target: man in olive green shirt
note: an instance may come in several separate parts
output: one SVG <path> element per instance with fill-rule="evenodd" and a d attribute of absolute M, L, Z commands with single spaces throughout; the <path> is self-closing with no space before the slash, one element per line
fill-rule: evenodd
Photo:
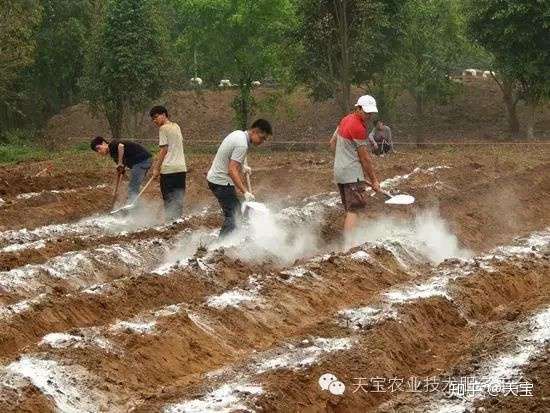
<path fill-rule="evenodd" d="M 183 202 L 186 185 L 186 173 L 187 171 L 185 157 L 183 149 L 183 139 L 179 125 L 169 120 L 168 112 L 166 108 L 162 106 L 156 106 L 151 109 L 150 114 L 152 120 L 159 129 L 159 144 L 160 150 L 153 171 L 153 177 L 160 177 L 160 184 L 162 195 L 164 201 L 165 217 L 166 222 L 181 218 L 183 210 Z"/>

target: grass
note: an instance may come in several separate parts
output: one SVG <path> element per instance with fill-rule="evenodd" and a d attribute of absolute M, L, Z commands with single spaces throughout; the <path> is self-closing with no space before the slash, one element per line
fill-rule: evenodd
<path fill-rule="evenodd" d="M 17 163 L 23 161 L 35 160 L 37 161 L 47 159 L 51 155 L 45 149 L 31 144 L 24 144 L 9 142 L 7 143 L 0 143 L 0 164 L 8 164 Z"/>
<path fill-rule="evenodd" d="M 37 142 L 34 138 L 32 132 L 21 130 L 15 130 L 6 133 L 0 137 L 0 165 L 6 165 L 30 161 L 39 161 L 50 160 L 54 161 L 58 158 L 62 158 L 65 155 L 70 155 L 81 154 L 86 151 L 90 151 L 89 144 L 85 142 L 79 143 L 61 151 L 49 149 Z"/>
<path fill-rule="evenodd" d="M 15 130 L 4 131 L 0 137 L 0 164 L 13 163 L 19 162 L 25 160 L 42 160 L 47 158 L 47 152 L 43 149 L 37 146 L 34 142 L 34 133 L 32 130 L 14 129 Z"/>

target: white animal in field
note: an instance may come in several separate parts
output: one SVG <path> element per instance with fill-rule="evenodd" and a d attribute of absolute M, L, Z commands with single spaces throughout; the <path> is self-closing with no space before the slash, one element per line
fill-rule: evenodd
<path fill-rule="evenodd" d="M 495 75 L 495 72 L 491 71 L 484 71 L 483 73 L 483 77 L 485 78 L 489 78 Z"/>
<path fill-rule="evenodd" d="M 203 81 L 202 79 L 198 77 L 195 77 L 190 80 L 190 81 L 193 85 L 200 86 L 202 85 Z"/>
<path fill-rule="evenodd" d="M 253 81 L 252 84 L 253 87 L 257 87 L 261 86 L 261 82 L 259 81 Z"/>
<path fill-rule="evenodd" d="M 465 69 L 462 73 L 463 76 L 477 76 L 477 70 L 475 69 Z"/>
<path fill-rule="evenodd" d="M 222 79 L 219 84 L 219 87 L 231 87 L 233 86 L 230 80 L 228 79 Z"/>
<path fill-rule="evenodd" d="M 448 80 L 455 83 L 462 83 L 462 80 L 460 78 L 456 78 L 450 75 L 446 75 L 447 80 Z"/>

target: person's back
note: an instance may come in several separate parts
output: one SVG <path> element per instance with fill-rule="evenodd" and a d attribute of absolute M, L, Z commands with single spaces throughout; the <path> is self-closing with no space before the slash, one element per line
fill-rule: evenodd
<path fill-rule="evenodd" d="M 164 203 L 165 215 L 165 221 L 171 221 L 181 217 L 183 209 L 183 203 L 186 186 L 186 171 L 187 173 L 186 161 L 183 148 L 183 139 L 180 127 L 177 123 L 170 121 L 167 109 L 162 106 L 156 106 L 151 109 L 150 114 L 152 120 L 159 129 L 159 151 L 153 174 L 154 177 L 160 177 L 160 183 L 161 191 Z"/>
<path fill-rule="evenodd" d="M 123 164 L 128 168 L 132 169 L 135 165 L 147 160 L 147 159 L 151 158 L 151 154 L 141 145 L 131 141 L 127 140 L 113 140 L 108 144 L 109 148 L 109 153 L 114 162 L 118 162 L 119 152 L 119 144 L 124 145 L 123 160 Z"/>
<path fill-rule="evenodd" d="M 168 145 L 168 150 L 161 167 L 161 174 L 167 174 L 178 173 L 187 171 L 183 145 L 183 140 L 181 130 L 177 123 L 169 121 L 159 128 L 159 145 Z"/>
<path fill-rule="evenodd" d="M 229 175 L 228 168 L 230 160 L 235 160 L 243 165 L 249 144 L 247 132 L 237 130 L 226 136 L 220 145 L 210 168 L 207 174 L 207 180 L 212 183 L 218 185 L 229 185 L 234 186 L 234 182 Z"/>
<path fill-rule="evenodd" d="M 127 140 L 115 140 L 108 142 L 102 137 L 98 136 L 91 140 L 91 149 L 104 156 L 109 155 L 117 165 L 118 183 L 126 168 L 131 169 L 131 176 L 128 188 L 128 202 L 134 202 L 138 195 L 142 183 L 151 165 L 151 154 L 142 146 L 134 142 Z"/>
<path fill-rule="evenodd" d="M 336 134 L 336 143 L 334 167 L 334 177 L 337 184 L 345 184 L 364 180 L 363 169 L 358 155 L 357 148 L 362 145 L 366 145 L 366 126 L 360 116 L 356 113 L 352 113 L 343 118 L 338 127 Z"/>

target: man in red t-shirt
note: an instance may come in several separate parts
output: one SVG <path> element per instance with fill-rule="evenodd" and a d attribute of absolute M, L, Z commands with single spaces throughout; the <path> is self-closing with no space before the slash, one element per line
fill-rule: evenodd
<path fill-rule="evenodd" d="M 376 191 L 380 190 L 379 181 L 373 169 L 368 150 L 367 132 L 368 132 L 367 124 L 373 113 L 378 113 L 375 99 L 371 96 L 366 95 L 359 98 L 354 112 L 343 118 L 330 141 L 330 145 L 335 152 L 334 171 L 334 179 L 338 186 L 346 215 L 344 223 L 344 234 L 348 235 L 356 228 L 359 214 L 365 212 L 367 204 L 367 183 L 364 176 L 368 176 L 370 180 L 369 185 Z"/>

